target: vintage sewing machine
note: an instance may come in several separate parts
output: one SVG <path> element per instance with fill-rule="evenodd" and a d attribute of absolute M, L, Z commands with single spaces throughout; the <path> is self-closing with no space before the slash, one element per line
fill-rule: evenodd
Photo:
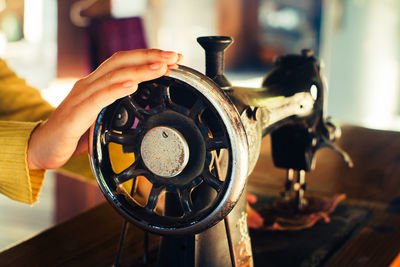
<path fill-rule="evenodd" d="M 303 50 L 300 55 L 286 55 L 278 58 L 272 71 L 268 74 L 259 88 L 241 88 L 232 86 L 224 75 L 224 50 L 233 42 L 230 37 L 198 37 L 198 41 L 206 52 L 206 75 L 184 66 L 171 70 L 169 74 L 158 79 L 140 84 L 137 92 L 114 103 L 100 113 L 95 124 L 91 129 L 90 152 L 92 168 L 102 191 L 111 205 L 128 221 L 149 232 L 162 235 L 158 266 L 253 266 L 251 243 L 248 232 L 245 194 L 247 178 L 258 160 L 262 138 L 270 133 L 274 164 L 278 167 L 288 169 L 286 195 L 294 191 L 297 209 L 301 210 L 304 206 L 305 172 L 312 170 L 314 155 L 320 147 L 329 147 L 341 154 L 346 162 L 351 166 L 351 161 L 347 154 L 332 144 L 340 135 L 340 129 L 325 117 L 326 90 L 320 75 L 319 65 L 311 50 Z M 127 169 L 117 173 L 113 170 L 109 147 L 110 142 L 122 145 L 124 153 L 133 153 L 135 160 Z"/>

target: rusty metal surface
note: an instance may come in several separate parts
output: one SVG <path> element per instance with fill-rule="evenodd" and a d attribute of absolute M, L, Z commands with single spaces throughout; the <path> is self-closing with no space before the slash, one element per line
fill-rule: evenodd
<path fill-rule="evenodd" d="M 160 126 L 154 128 L 147 132 L 142 141 L 141 146 L 141 153 L 143 161 L 147 168 L 156 175 L 167 178 L 174 177 L 183 171 L 188 162 L 190 153 L 188 145 L 184 137 L 179 131 L 169 127 Z"/>

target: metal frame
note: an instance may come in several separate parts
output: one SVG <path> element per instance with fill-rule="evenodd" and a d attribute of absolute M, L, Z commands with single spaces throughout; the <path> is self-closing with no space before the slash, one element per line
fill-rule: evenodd
<path fill-rule="evenodd" d="M 99 115 L 95 123 L 90 130 L 89 150 L 91 166 L 101 189 L 103 193 L 115 209 L 131 222 L 148 231 L 159 234 L 171 234 L 175 235 L 180 234 L 197 233 L 214 225 L 224 218 L 232 209 L 240 197 L 245 186 L 247 178 L 248 166 L 248 146 L 246 133 L 236 109 L 224 92 L 212 81 L 204 75 L 192 69 L 183 66 L 179 66 L 175 69 L 171 69 L 167 76 L 181 81 L 193 87 L 209 101 L 219 115 L 226 129 L 231 146 L 231 177 L 224 194 L 213 210 L 202 220 L 181 228 L 175 227 L 165 228 L 149 224 L 152 222 L 139 222 L 132 219 L 122 205 L 116 196 L 117 192 L 112 192 L 108 187 L 105 181 L 103 172 L 100 167 L 100 163 L 102 160 L 102 139 L 100 133 L 103 126 L 104 109 Z"/>

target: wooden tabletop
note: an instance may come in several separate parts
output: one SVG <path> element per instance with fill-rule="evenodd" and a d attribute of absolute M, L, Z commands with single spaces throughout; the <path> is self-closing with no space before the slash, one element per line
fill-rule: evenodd
<path fill-rule="evenodd" d="M 331 196 L 338 193 L 343 193 L 347 195 L 346 203 L 370 208 L 372 212 L 372 217 L 360 231 L 328 261 L 327 266 L 388 266 L 400 252 L 400 133 L 394 132 L 372 130 L 358 127 L 346 126 L 343 129 L 343 137 L 336 143 L 351 155 L 355 165 L 353 169 L 348 168 L 340 157 L 334 151 L 323 149 L 317 153 L 316 169 L 307 175 L 308 193 Z M 0 253 L 0 266 L 111 266 L 115 257 L 123 219 L 107 204 L 107 202 L 41 233 L 36 236 Z M 271 160 L 269 138 L 263 141 L 262 151 L 255 169 L 249 179 L 248 190 L 258 194 L 278 195 L 282 188 L 285 178 L 285 171 L 274 167 Z M 133 226 L 130 226 L 121 263 L 133 262 L 143 256 L 143 232 Z M 158 244 L 158 237 L 150 235 L 150 248 L 155 248 Z"/>
<path fill-rule="evenodd" d="M 327 266 L 388 266 L 400 252 L 400 132 L 381 131 L 345 125 L 342 129 L 342 138 L 335 143 L 349 153 L 354 162 L 354 168 L 348 168 L 340 156 L 331 150 L 323 149 L 317 153 L 315 170 L 306 175 L 308 193 L 330 196 L 340 193 L 344 193 L 348 196 L 344 203 L 367 207 L 372 210 L 372 217 L 356 236 L 352 239 L 328 262 Z M 254 171 L 250 177 L 248 191 L 260 194 L 278 194 L 282 191 L 285 180 L 286 171 L 273 166 L 270 154 L 270 142 L 267 138 L 263 143 L 262 151 Z"/>

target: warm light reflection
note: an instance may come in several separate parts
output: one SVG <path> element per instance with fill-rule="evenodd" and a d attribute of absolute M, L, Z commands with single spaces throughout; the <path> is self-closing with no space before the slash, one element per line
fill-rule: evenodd
<path fill-rule="evenodd" d="M 337 120 L 347 123 L 379 129 L 399 129 L 400 84 L 399 80 L 400 66 L 399 34 L 400 26 L 400 18 L 399 13 L 400 1 L 395 0 L 387 1 L 325 1 L 324 22 L 321 53 L 327 65 L 327 71 L 330 90 L 328 99 L 329 103 L 329 114 Z"/>
<path fill-rule="evenodd" d="M 27 41 L 35 43 L 42 41 L 43 23 L 44 0 L 24 0 L 24 36 Z"/>
<path fill-rule="evenodd" d="M 278 11 L 273 12 L 269 12 L 266 17 L 266 20 L 268 24 L 272 27 L 277 28 L 281 28 L 287 30 L 292 30 L 298 27 L 298 25 L 300 21 L 297 11 L 291 8 L 285 8 Z"/>
<path fill-rule="evenodd" d="M 396 114 L 399 96 L 399 80 L 398 76 L 400 72 L 398 56 L 398 48 L 399 40 L 397 34 L 398 27 L 392 27 L 400 21 L 397 13 L 391 11 L 390 5 L 383 5 L 374 3 L 371 7 L 374 11 L 370 13 L 370 18 L 368 28 L 368 38 L 364 44 L 364 48 L 368 55 L 368 63 L 365 67 L 364 84 L 364 90 L 366 93 L 364 96 L 364 110 L 366 111 L 365 124 L 370 127 L 379 128 L 393 128 L 393 119 Z"/>
<path fill-rule="evenodd" d="M 144 16 L 146 12 L 147 5 L 147 1 L 145 0 L 135 0 L 135 4 L 131 4 L 131 0 L 111 0 L 111 15 L 115 18 L 124 18 L 135 17 Z"/>
<path fill-rule="evenodd" d="M 310 93 L 313 99 L 316 100 L 318 96 L 318 90 L 317 86 L 313 84 L 310 89 Z"/>
<path fill-rule="evenodd" d="M 7 5 L 6 4 L 6 0 L 0 0 L 0 12 L 4 11 L 5 10 Z"/>
<path fill-rule="evenodd" d="M 4 33 L 2 32 L 0 32 L 0 56 L 3 57 L 4 57 L 5 53 L 6 53 L 7 43 L 7 39 Z"/>
<path fill-rule="evenodd" d="M 255 77 L 250 78 L 245 75 L 236 75 L 230 74 L 229 77 L 230 80 L 233 85 L 239 87 L 259 88 L 264 78 L 263 76 Z"/>
<path fill-rule="evenodd" d="M 75 78 L 66 78 L 62 79 L 57 79 L 52 82 L 49 86 L 48 88 L 42 90 L 41 93 L 44 99 L 50 103 L 52 105 L 56 107 L 59 105 L 68 94 L 71 90 L 77 79 Z"/>

